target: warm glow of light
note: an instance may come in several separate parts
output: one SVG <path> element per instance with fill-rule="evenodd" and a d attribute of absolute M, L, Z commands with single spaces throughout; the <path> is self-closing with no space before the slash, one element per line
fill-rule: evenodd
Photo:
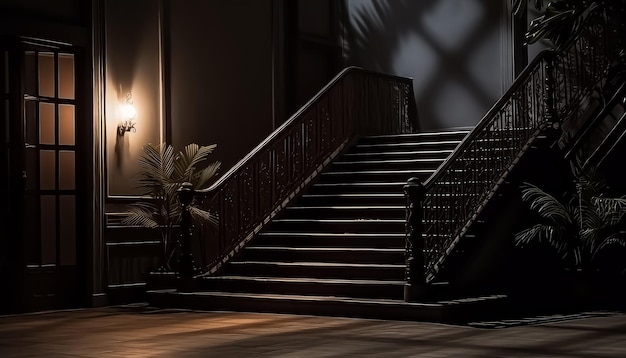
<path fill-rule="evenodd" d="M 137 116 L 137 112 L 134 106 L 131 104 L 126 103 L 121 106 L 120 109 L 121 119 L 126 120 L 135 119 Z"/>

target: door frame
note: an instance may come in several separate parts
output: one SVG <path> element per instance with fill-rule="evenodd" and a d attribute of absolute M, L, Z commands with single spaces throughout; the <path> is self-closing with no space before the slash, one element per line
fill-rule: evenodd
<path fill-rule="evenodd" d="M 91 205 L 92 199 L 92 124 L 90 113 L 92 96 L 90 72 L 91 53 L 86 46 L 77 46 L 46 39 L 42 40 L 30 37 L 12 36 L 2 36 L 0 40 L 3 48 L 8 48 L 10 69 L 9 112 L 9 173 L 7 182 L 10 212 L 8 218 L 8 223 L 21 223 L 29 219 L 25 209 L 24 199 L 26 194 L 25 121 L 25 70 L 24 55 L 27 48 L 34 49 L 41 45 L 48 49 L 74 53 L 74 118 L 74 153 L 75 187 L 74 192 L 75 212 L 75 263 L 72 267 L 75 282 L 64 282 L 60 280 L 50 288 L 59 295 L 65 286 L 69 287 L 65 291 L 71 298 L 71 307 L 82 307 L 90 305 L 92 262 L 92 233 L 93 209 Z M 54 278 L 61 277 L 61 272 L 69 270 L 61 266 L 57 256 L 55 270 L 49 267 L 45 270 L 27 267 L 26 233 L 21 224 L 13 224 L 11 228 L 11 238 L 5 243 L 11 253 L 9 264 L 11 268 L 7 284 L 12 294 L 7 299 L 7 312 L 21 312 L 45 309 L 68 308 L 53 296 L 34 299 L 33 289 L 42 290 L 41 283 L 32 283 L 36 277 L 42 278 L 42 283 L 46 285 L 46 272 Z M 56 241 L 58 247 L 61 238 L 57 236 Z"/>

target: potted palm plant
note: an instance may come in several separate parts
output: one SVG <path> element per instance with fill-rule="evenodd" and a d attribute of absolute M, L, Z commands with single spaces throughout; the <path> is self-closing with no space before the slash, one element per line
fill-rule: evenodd
<path fill-rule="evenodd" d="M 619 247 L 626 248 L 626 198 L 605 197 L 602 192 L 606 186 L 593 168 L 583 170 L 577 165 L 572 165 L 573 185 L 559 198 L 530 183 L 523 183 L 522 188 L 522 199 L 536 215 L 537 223 L 518 232 L 514 238 L 516 245 L 523 247 L 536 243 L 548 244 L 559 254 L 566 270 L 569 274 L 570 287 L 577 294 L 590 295 L 593 284 L 597 283 L 599 269 L 601 265 L 600 254 L 610 248 Z"/>
<path fill-rule="evenodd" d="M 194 143 L 188 145 L 176 154 L 172 146 L 164 143 L 158 146 L 148 145 L 143 146 L 143 152 L 138 161 L 139 169 L 137 177 L 137 184 L 146 200 L 130 204 L 127 210 L 123 223 L 127 225 L 139 226 L 159 230 L 161 239 L 161 271 L 172 271 L 172 266 L 171 262 L 177 247 L 177 242 L 173 238 L 174 227 L 179 223 L 181 213 L 181 206 L 179 202 L 177 191 L 184 182 L 192 183 L 194 189 L 202 189 L 208 186 L 220 167 L 220 162 L 214 162 L 208 163 L 208 157 L 215 149 L 217 145 L 200 146 Z M 216 224 L 216 219 L 213 214 L 200 208 L 195 201 L 189 208 L 193 218 L 203 223 Z"/>

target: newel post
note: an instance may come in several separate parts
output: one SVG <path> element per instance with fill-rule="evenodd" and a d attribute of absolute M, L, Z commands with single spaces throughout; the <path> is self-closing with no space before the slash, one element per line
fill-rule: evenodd
<path fill-rule="evenodd" d="M 178 190 L 178 195 L 182 209 L 180 227 L 180 246 L 179 269 L 179 276 L 181 280 L 181 285 L 178 290 L 184 290 L 189 288 L 190 279 L 192 278 L 195 271 L 194 262 L 191 251 L 191 240 L 193 232 L 193 223 L 190 211 L 190 206 L 193 200 L 195 192 L 192 184 L 188 182 L 184 182 Z"/>
<path fill-rule="evenodd" d="M 423 226 L 422 222 L 423 218 L 423 201 L 425 197 L 425 187 L 418 178 L 413 177 L 409 179 L 403 189 L 407 200 L 406 221 L 405 256 L 406 259 L 404 301 L 413 301 L 423 296 L 423 291 L 425 287 L 424 248 L 424 241 L 422 236 Z"/>

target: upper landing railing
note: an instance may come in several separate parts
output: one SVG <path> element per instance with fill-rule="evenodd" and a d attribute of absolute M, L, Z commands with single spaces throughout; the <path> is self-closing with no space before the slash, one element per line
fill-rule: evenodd
<path fill-rule="evenodd" d="M 599 86 L 607 71 L 616 61 L 619 49 L 616 43 L 619 39 L 607 30 L 604 23 L 591 16 L 582 29 L 561 52 L 544 51 L 520 74 L 511 87 L 490 110 L 431 178 L 424 183 L 425 196 L 423 200 L 423 229 L 424 267 L 425 272 L 420 276 L 429 283 L 440 269 L 443 262 L 467 231 L 513 167 L 539 134 L 548 126 L 558 127 L 560 122 L 577 117 L 585 97 L 590 95 L 595 87 Z"/>
<path fill-rule="evenodd" d="M 194 193 L 205 197 L 204 208 L 215 214 L 219 221 L 218 228 L 207 227 L 202 230 L 202 253 L 199 275 L 213 273 L 247 242 L 339 153 L 358 135 L 412 133 L 417 131 L 417 117 L 411 80 L 350 67 L 342 71 L 311 100 L 209 188 Z M 187 244 L 182 251 L 190 249 Z M 192 235 L 187 231 L 187 240 Z"/>

